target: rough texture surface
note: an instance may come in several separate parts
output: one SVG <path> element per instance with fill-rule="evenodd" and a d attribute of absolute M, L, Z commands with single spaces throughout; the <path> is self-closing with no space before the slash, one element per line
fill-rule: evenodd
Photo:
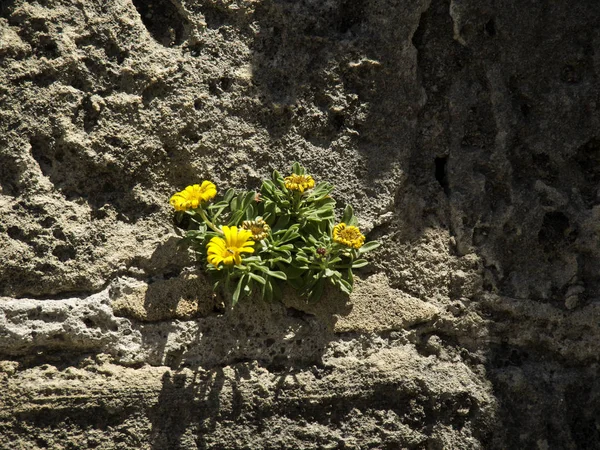
<path fill-rule="evenodd" d="M 600 449 L 600 4 L 596 0 L 543 2 L 508 0 L 105 0 L 3 0 L 0 9 L 0 448 L 205 449 L 241 448 Z M 364 232 L 383 243 L 360 272 L 350 299 L 330 291 L 320 304 L 307 304 L 289 292 L 283 304 L 245 303 L 227 312 L 187 253 L 178 248 L 167 199 L 187 185 L 210 177 L 220 188 L 254 188 L 274 169 L 285 172 L 293 161 L 301 161 L 317 179 L 334 182 L 338 201 L 354 205 Z"/>

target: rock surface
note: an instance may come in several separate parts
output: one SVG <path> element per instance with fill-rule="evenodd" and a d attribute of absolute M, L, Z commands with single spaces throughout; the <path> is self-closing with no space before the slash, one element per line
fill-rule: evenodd
<path fill-rule="evenodd" d="M 280 0 L 5 0 L 0 5 L 0 448 L 204 449 L 245 448 L 599 449 L 600 437 L 600 2 L 520 2 L 516 0 L 346 0 L 289 2 Z M 350 299 L 330 291 L 320 304 L 308 304 L 288 292 L 282 305 L 246 301 L 227 312 L 187 253 L 178 248 L 168 196 L 190 184 L 209 178 L 220 188 L 254 188 L 275 169 L 285 172 L 293 161 L 301 161 L 316 178 L 334 183 L 339 204 L 352 203 L 367 237 L 384 243 L 360 272 Z"/>

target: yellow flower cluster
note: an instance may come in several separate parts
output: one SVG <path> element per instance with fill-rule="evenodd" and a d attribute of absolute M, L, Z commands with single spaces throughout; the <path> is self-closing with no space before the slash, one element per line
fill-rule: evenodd
<path fill-rule="evenodd" d="M 365 237 L 356 226 L 348 226 L 344 223 L 340 223 L 335 226 L 332 233 L 333 241 L 339 243 L 345 245 L 345 246 L 357 249 L 361 247 L 364 243 Z"/>
<path fill-rule="evenodd" d="M 294 191 L 298 191 L 302 194 L 305 190 L 314 188 L 315 182 L 312 176 L 308 175 L 299 175 L 293 174 L 284 178 L 285 186 L 288 189 Z"/>
<path fill-rule="evenodd" d="M 252 231 L 235 227 L 223 226 L 222 229 L 224 238 L 216 236 L 211 239 L 207 246 L 207 259 L 209 263 L 217 267 L 222 263 L 226 265 L 238 265 L 242 263 L 241 253 L 254 253 L 252 237 Z"/>
<path fill-rule="evenodd" d="M 260 241 L 266 238 L 270 232 L 270 228 L 268 224 L 261 218 L 256 219 L 251 221 L 242 221 L 242 229 L 248 230 L 252 232 L 252 239 L 255 241 Z"/>
<path fill-rule="evenodd" d="M 215 197 L 217 192 L 215 184 L 209 181 L 203 181 L 201 185 L 195 184 L 187 187 L 183 190 L 173 195 L 170 199 L 170 204 L 178 211 L 184 211 L 197 208 L 202 203 L 210 200 Z"/>

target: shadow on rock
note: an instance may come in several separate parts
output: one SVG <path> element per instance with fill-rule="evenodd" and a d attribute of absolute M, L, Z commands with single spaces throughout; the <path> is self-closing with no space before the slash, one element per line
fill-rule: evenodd
<path fill-rule="evenodd" d="M 274 138 L 282 138 L 292 129 L 313 146 L 332 149 L 334 142 L 344 140 L 345 156 L 355 147 L 367 161 L 366 167 L 370 177 L 377 177 L 397 164 L 402 157 L 406 143 L 414 140 L 414 123 L 419 104 L 424 100 L 420 89 L 406 89 L 417 81 L 414 47 L 410 46 L 398 46 L 398 42 L 409 42 L 420 13 L 417 8 L 390 8 L 372 2 L 339 0 L 331 2 L 263 2 L 256 10 L 254 16 L 261 31 L 256 37 L 251 47 L 253 53 L 252 66 L 253 82 L 264 95 L 264 102 L 272 113 L 256 115 Z"/>

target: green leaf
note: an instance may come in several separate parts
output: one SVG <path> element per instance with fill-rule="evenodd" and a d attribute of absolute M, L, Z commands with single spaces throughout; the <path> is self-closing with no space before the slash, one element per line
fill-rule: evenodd
<path fill-rule="evenodd" d="M 238 282 L 235 290 L 232 297 L 232 303 L 234 307 L 237 303 L 240 297 L 241 291 L 247 287 L 245 283 L 245 275 L 243 275 L 239 280 Z"/>
<path fill-rule="evenodd" d="M 260 257 L 258 256 L 244 256 L 243 258 L 243 262 L 245 263 L 258 262 L 262 262 Z"/>
<path fill-rule="evenodd" d="M 289 192 L 285 186 L 285 182 L 283 177 L 275 170 L 274 170 L 272 178 L 275 185 L 277 186 L 285 192 Z"/>
<path fill-rule="evenodd" d="M 230 202 L 230 210 L 233 212 L 238 210 L 239 200 L 239 195 L 237 196 L 232 198 Z"/>
<path fill-rule="evenodd" d="M 251 272 L 248 272 L 248 276 L 261 284 L 263 284 L 264 285 L 266 281 L 265 278 L 262 277 Z"/>
<path fill-rule="evenodd" d="M 230 203 L 233 198 L 235 195 L 235 191 L 232 189 L 228 189 L 225 194 L 223 198 L 223 201 L 229 203 Z"/>
<path fill-rule="evenodd" d="M 352 263 L 352 268 L 360 268 L 366 266 L 368 263 L 369 262 L 365 259 L 358 259 Z"/>
<path fill-rule="evenodd" d="M 305 168 L 298 163 L 299 162 L 294 162 L 292 166 L 292 173 L 296 175 L 304 175 L 305 173 Z"/>
<path fill-rule="evenodd" d="M 245 211 L 237 210 L 231 217 L 227 225 L 230 226 L 238 226 L 242 220 Z"/>
<path fill-rule="evenodd" d="M 287 276 L 284 272 L 280 271 L 275 271 L 267 270 L 266 273 L 271 277 L 283 280 L 287 280 Z"/>
<path fill-rule="evenodd" d="M 326 268 L 325 271 L 324 276 L 327 277 L 341 277 L 341 275 L 339 272 Z"/>
<path fill-rule="evenodd" d="M 288 266 L 285 270 L 286 275 L 288 280 L 295 279 L 296 279 L 302 276 L 308 268 L 307 266 L 295 266 L 291 265 L 293 266 Z"/>
<path fill-rule="evenodd" d="M 304 293 L 305 288 L 304 284 L 305 284 L 303 279 L 299 277 L 299 278 L 288 279 L 287 283 L 293 288 L 297 290 L 302 292 L 301 296 L 302 295 L 306 295 Z"/>
<path fill-rule="evenodd" d="M 277 207 L 275 203 L 270 200 L 265 200 L 262 205 L 263 209 L 263 212 L 262 216 L 265 221 L 272 227 L 275 221 L 277 211 Z"/>
<path fill-rule="evenodd" d="M 276 196 L 275 192 L 277 188 L 273 182 L 269 180 L 264 180 L 261 186 L 261 194 L 268 198 L 272 198 Z"/>
<path fill-rule="evenodd" d="M 349 295 L 351 294 L 353 289 L 352 285 L 345 280 L 343 279 L 338 279 L 337 281 L 336 279 L 336 283 L 340 288 L 343 292 Z"/>
<path fill-rule="evenodd" d="M 310 260 L 303 256 L 299 255 L 297 255 L 296 258 L 296 260 L 307 264 L 310 264 Z"/>
<path fill-rule="evenodd" d="M 372 241 L 365 243 L 363 246 L 358 249 L 358 253 L 361 254 L 374 250 L 381 246 L 381 243 L 377 241 Z"/>
<path fill-rule="evenodd" d="M 343 223 L 349 224 L 351 220 L 354 215 L 353 213 L 353 209 L 351 205 L 347 204 L 344 210 L 344 212 L 341 221 Z"/>
<path fill-rule="evenodd" d="M 301 236 L 297 231 L 299 227 L 299 225 L 295 224 L 288 228 L 284 234 L 281 238 L 277 239 L 278 243 L 279 244 L 283 244 L 290 241 L 298 238 Z"/>
<path fill-rule="evenodd" d="M 315 186 L 313 190 L 311 190 L 306 198 L 309 201 L 314 202 L 319 201 L 324 199 L 333 191 L 334 187 L 333 185 L 327 182 L 321 182 Z M 330 200 L 335 204 L 335 200 L 331 199 L 326 200 Z"/>
<path fill-rule="evenodd" d="M 309 301 L 315 301 L 320 299 L 323 293 L 325 283 L 325 279 L 319 279 L 311 290 L 308 296 Z"/>
<path fill-rule="evenodd" d="M 286 227 L 290 220 L 290 216 L 287 214 L 282 214 L 277 221 L 273 228 L 278 230 Z"/>
<path fill-rule="evenodd" d="M 256 194 L 254 191 L 250 191 L 246 193 L 247 194 L 243 197 L 241 209 L 245 211 L 251 204 L 253 204 Z"/>
<path fill-rule="evenodd" d="M 326 220 L 333 219 L 335 218 L 335 214 L 333 209 L 319 209 L 316 213 L 316 218 L 319 220 Z"/>
<path fill-rule="evenodd" d="M 259 214 L 258 215 L 258 210 L 256 205 L 253 201 L 245 210 L 245 219 L 248 220 L 254 220 Z"/>
<path fill-rule="evenodd" d="M 269 302 L 273 300 L 273 287 L 272 283 L 268 280 L 267 280 L 262 289 L 262 296 L 263 300 L 269 301 Z"/>

